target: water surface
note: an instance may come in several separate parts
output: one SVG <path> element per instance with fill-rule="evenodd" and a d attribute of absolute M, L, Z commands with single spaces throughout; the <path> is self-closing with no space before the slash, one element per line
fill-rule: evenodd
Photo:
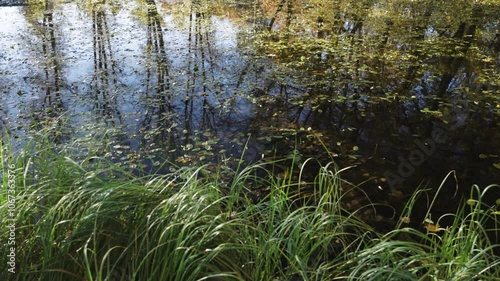
<path fill-rule="evenodd" d="M 86 1 L 44 2 L 30 6 L 0 7 L 0 38 L 1 128 L 19 145 L 41 130 L 61 144 L 71 143 L 75 149 L 119 162 L 133 170 L 142 164 L 153 170 L 166 159 L 175 165 L 237 161 L 243 152 L 245 161 L 295 156 L 299 164 L 311 156 L 327 161 L 334 161 L 341 167 L 353 166 L 344 176 L 354 183 L 359 184 L 376 200 L 386 202 L 397 194 L 410 194 L 422 182 L 435 189 L 449 171 L 456 170 L 459 189 L 466 195 L 472 184 L 486 185 L 500 182 L 499 133 L 499 23 L 495 13 L 500 6 L 480 1 L 462 9 L 463 17 L 450 18 L 446 9 L 423 10 L 430 8 L 415 4 L 399 7 L 385 6 L 385 2 L 351 9 L 347 6 L 282 6 L 268 1 L 234 4 L 222 2 L 176 1 L 115 1 L 94 3 Z M 443 196 L 451 199 L 456 186 L 453 181 Z"/>

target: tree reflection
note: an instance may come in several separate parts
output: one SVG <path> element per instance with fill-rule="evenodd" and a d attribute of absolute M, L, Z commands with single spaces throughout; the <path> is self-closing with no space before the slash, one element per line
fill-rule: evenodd
<path fill-rule="evenodd" d="M 440 1 L 330 1 L 312 0 L 308 6 L 295 5 L 291 22 L 287 22 L 286 1 L 263 1 L 259 15 L 270 20 L 267 30 L 256 34 L 254 43 L 258 56 L 266 56 L 278 65 L 276 71 L 280 76 L 280 87 L 266 91 L 271 97 L 259 98 L 264 101 L 273 100 L 266 107 L 258 108 L 253 122 L 260 124 L 260 128 L 270 127 L 277 122 L 294 129 L 310 128 L 323 132 L 330 140 L 328 147 L 337 148 L 337 143 L 361 144 L 368 151 L 377 151 L 376 159 L 384 164 L 397 163 L 399 155 L 407 156 L 415 147 L 413 140 L 430 138 L 435 127 L 444 128 L 456 139 L 442 145 L 427 163 L 436 171 L 443 169 L 435 164 L 443 162 L 459 148 L 463 155 L 455 167 L 463 171 L 463 166 L 477 161 L 477 155 L 482 153 L 477 144 L 481 143 L 490 148 L 498 134 L 495 130 L 498 113 L 493 107 L 498 104 L 498 98 L 491 94 L 499 90 L 500 80 L 491 73 L 498 73 L 498 51 L 494 51 L 498 39 L 494 28 L 498 23 L 495 13 L 500 12 L 500 6 L 487 1 L 466 2 L 458 1 L 453 9 Z M 459 15 L 451 16 L 451 11 L 456 11 Z M 358 163 L 352 156 L 348 161 Z M 278 99 L 282 92 L 286 98 Z"/>
<path fill-rule="evenodd" d="M 212 138 L 232 137 L 238 132 L 251 132 L 258 137 L 271 136 L 294 139 L 285 133 L 295 130 L 317 132 L 330 140 L 327 146 L 339 150 L 337 143 L 363 147 L 370 153 L 376 150 L 381 161 L 396 162 L 399 153 L 405 154 L 412 150 L 414 138 L 426 139 L 436 126 L 444 127 L 457 136 L 457 143 L 447 143 L 449 151 L 470 151 L 484 143 L 491 147 L 498 133 L 493 132 L 498 126 L 499 44 L 497 11 L 500 7 L 493 1 L 457 1 L 453 9 L 439 1 L 392 1 L 310 0 L 306 6 L 302 1 L 282 0 L 240 1 L 232 6 L 225 1 L 166 1 L 140 0 L 120 8 L 120 17 L 110 17 L 114 4 L 126 2 L 120 1 L 77 1 L 92 27 L 88 47 L 73 47 L 77 41 L 70 36 L 81 36 L 86 30 L 71 24 L 64 25 L 58 30 L 70 34 L 64 41 L 57 37 L 57 17 L 53 16 L 51 0 L 32 7 L 40 10 L 34 28 L 40 29 L 40 51 L 46 64 L 36 80 L 43 81 L 43 114 L 36 114 L 40 119 L 62 115 L 65 102 L 69 109 L 87 107 L 87 101 L 76 101 L 83 90 L 92 99 L 93 117 L 102 118 L 112 127 L 127 120 L 125 139 L 128 135 L 141 135 L 143 147 L 150 147 L 153 143 L 168 151 L 195 145 L 207 140 L 204 133 Z M 78 64 L 68 74 L 62 69 L 64 61 Z M 76 90 L 65 88 L 64 79 L 71 79 L 71 85 L 85 84 Z M 80 58 L 57 58 L 64 54 L 87 52 Z M 349 163 L 359 163 L 359 158 L 349 156 L 346 152 Z M 258 28 L 248 27 L 250 22 L 259 24 Z M 237 17 L 239 13 L 256 18 Z M 469 134 L 468 139 L 461 137 L 462 132 Z M 167 14 L 161 11 L 162 6 L 168 8 Z M 135 25 L 143 19 L 144 27 Z M 120 69 L 128 74 L 122 79 Z M 471 128 L 481 133 L 467 133 Z M 85 85 L 91 76 L 90 88 Z M 121 66 L 121 61 L 133 64 Z M 66 98 L 65 90 L 73 94 Z M 146 56 L 142 56 L 145 42 Z"/>
<path fill-rule="evenodd" d="M 94 109 L 98 115 L 103 116 L 105 121 L 114 126 L 117 120 L 119 124 L 122 120 L 121 114 L 117 108 L 117 97 L 113 90 L 117 87 L 117 77 L 115 61 L 113 57 L 113 52 L 110 39 L 111 37 L 107 21 L 105 0 L 100 3 L 92 4 L 91 14 L 93 41 L 93 56 L 94 74 L 92 78 L 92 85 L 90 89 L 94 98 Z"/>
<path fill-rule="evenodd" d="M 42 40 L 42 52 L 48 63 L 44 69 L 46 81 L 51 81 L 51 83 L 47 83 L 46 90 L 45 101 L 46 107 L 51 107 L 53 110 L 52 117 L 57 117 L 62 113 L 63 105 L 61 98 L 60 86 L 61 84 L 61 78 L 59 60 L 57 53 L 55 30 L 54 26 L 53 17 L 54 4 L 52 0 L 45 0 L 45 11 L 43 19 L 43 26 L 45 30 L 45 40 Z"/>
<path fill-rule="evenodd" d="M 167 151 L 175 149 L 177 136 L 175 128 L 175 114 L 171 99 L 173 91 L 169 71 L 168 59 L 165 46 L 164 33 L 160 16 L 157 10 L 156 4 L 154 0 L 146 0 L 147 12 L 147 39 L 146 48 L 151 62 L 146 64 L 146 95 L 148 95 L 147 108 L 146 113 L 141 122 L 141 127 L 146 131 L 152 132 L 154 143 L 160 146 Z M 143 146 L 147 147 L 146 139 L 143 139 Z"/>
<path fill-rule="evenodd" d="M 47 129 L 47 134 L 57 142 L 62 141 L 63 125 L 62 116 L 66 109 L 61 96 L 62 87 L 63 83 L 62 78 L 60 58 L 58 52 L 58 48 L 56 32 L 56 27 L 54 21 L 54 0 L 46 0 L 42 5 L 28 8 L 28 21 L 32 23 L 36 30 L 41 42 L 41 52 L 43 60 L 43 78 L 42 90 L 44 93 L 43 98 L 43 102 L 39 104 L 40 108 L 35 107 L 33 117 L 33 125 L 36 130 Z M 42 17 L 40 25 L 34 22 L 36 15 L 40 10 Z"/>
<path fill-rule="evenodd" d="M 184 111 L 185 125 L 185 130 L 192 131 L 194 111 L 193 105 L 196 98 L 202 98 L 203 102 L 201 116 L 202 121 L 200 129 L 212 128 L 214 124 L 210 121 L 209 110 L 210 106 L 207 97 L 210 94 L 217 94 L 209 86 L 214 78 L 213 67 L 215 66 L 211 41 L 213 36 L 210 33 L 212 29 L 210 15 L 207 15 L 203 8 L 202 3 L 198 0 L 190 1 L 188 36 L 188 76 L 186 84 L 186 93 Z"/>

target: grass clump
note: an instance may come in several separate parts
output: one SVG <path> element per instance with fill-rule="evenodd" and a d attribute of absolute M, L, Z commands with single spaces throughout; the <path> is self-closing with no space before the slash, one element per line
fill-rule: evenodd
<path fill-rule="evenodd" d="M 14 164 L 16 176 L 16 274 L 9 273 L 4 268 L 8 261 L 6 255 L 0 256 L 0 280 L 230 280 L 418 280 L 492 280 L 499 278 L 498 259 L 494 252 L 495 245 L 488 238 L 497 227 L 488 228 L 489 223 L 496 222 L 498 213 L 492 208 L 486 208 L 481 199 L 492 186 L 482 191 L 476 186 L 470 200 L 453 215 L 454 223 L 445 230 L 434 232 L 400 226 L 386 234 L 377 232 L 343 207 L 339 170 L 332 164 L 320 166 L 314 179 L 305 184 L 292 169 L 284 175 L 276 175 L 271 168 L 279 162 L 260 163 L 234 170 L 223 166 L 182 167 L 166 175 L 132 176 L 117 165 L 98 158 L 76 160 L 67 150 L 55 149 L 47 142 L 39 142 L 40 148 L 27 148 L 17 155 L 3 155 L 2 176 L 5 185 L 10 163 Z M 0 216 L 7 217 L 9 210 L 5 189 L 1 189 Z M 254 187 L 268 192 L 255 198 Z M 308 195 L 298 192 L 305 185 L 312 191 Z M 6 243 L 1 243 L 1 253 L 7 252 Z M 417 193 L 407 205 L 413 206 Z M 402 216 L 411 216 L 411 207 Z M 2 232 L 2 242 L 8 237 Z"/>
<path fill-rule="evenodd" d="M 405 227 L 400 223 L 396 229 L 371 241 L 366 248 L 350 253 L 349 261 L 343 265 L 348 275 L 347 280 L 498 280 L 500 273 L 500 261 L 497 254 L 499 245 L 491 240 L 498 241 L 498 231 L 499 213 L 495 207 L 486 206 L 481 201 L 490 189 L 500 187 L 496 185 L 491 185 L 482 190 L 477 186 L 473 186 L 470 198 L 467 202 L 458 207 L 456 213 L 445 214 L 435 223 L 427 219 L 423 221 L 426 231 Z M 451 218 L 452 224 L 444 228 L 439 225 L 439 221 Z M 413 206 L 421 192 L 417 191 L 406 206 Z M 410 218 L 412 209 L 406 208 L 402 218 Z"/>

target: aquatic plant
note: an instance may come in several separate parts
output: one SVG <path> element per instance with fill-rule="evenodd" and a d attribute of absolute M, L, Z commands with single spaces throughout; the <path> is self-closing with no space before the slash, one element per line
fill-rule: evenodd
<path fill-rule="evenodd" d="M 15 232 L 16 274 L 6 271 L 8 256 L 0 256 L 2 280 L 125 280 L 335 280 L 339 279 L 356 280 L 363 278 L 374 280 L 493 280 L 499 277 L 498 258 L 493 250 L 497 247 L 489 238 L 498 227 L 497 211 L 492 207 L 486 208 L 481 200 L 487 191 L 498 186 L 490 186 L 481 191 L 477 186 L 469 199 L 455 213 L 445 215 L 453 218 L 453 224 L 438 232 L 399 225 L 388 233 L 379 233 L 356 216 L 357 211 L 349 212 L 343 208 L 340 171 L 333 163 L 321 166 L 312 159 L 305 160 L 297 172 L 292 164 L 288 172 L 278 175 L 273 169 L 284 163 L 277 160 L 261 162 L 248 166 L 239 166 L 235 170 L 223 165 L 186 166 L 166 174 L 135 176 L 125 172 L 119 165 L 97 157 L 75 161 L 67 149 L 55 149 L 48 141 L 38 140 L 15 155 L 2 155 L 6 161 L 2 163 L 2 180 L 7 182 L 9 163 L 14 163 L 16 178 Z M 306 166 L 312 164 L 319 167 L 313 180 L 304 183 L 302 175 Z M 7 217 L 10 211 L 5 189 L 1 190 L 0 213 L 2 217 Z M 420 191 L 411 198 L 401 218 L 409 218 L 416 199 L 427 191 Z M 312 194 L 297 192 L 307 186 Z M 6 241 L 6 233 L 1 233 L 1 241 Z M 2 253 L 6 252 L 6 244 L 2 242 Z M 260 189 L 262 195 L 254 195 Z"/>

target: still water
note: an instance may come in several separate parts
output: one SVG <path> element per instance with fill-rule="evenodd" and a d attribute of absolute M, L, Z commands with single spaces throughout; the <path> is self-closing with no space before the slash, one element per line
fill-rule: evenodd
<path fill-rule="evenodd" d="M 444 23 L 439 11 L 418 14 L 418 7 L 399 7 L 392 11 L 380 4 L 352 12 L 344 7 L 280 6 L 278 1 L 205 2 L 195 1 L 45 1 L 29 6 L 0 7 L 0 121 L 1 130 L 19 145 L 36 133 L 43 132 L 60 144 L 69 144 L 81 153 L 110 158 L 134 170 L 140 165 L 153 172 L 166 160 L 176 165 L 237 161 L 242 154 L 246 162 L 295 156 L 299 164 L 309 157 L 336 162 L 339 167 L 353 166 L 345 174 L 345 178 L 362 187 L 376 200 L 384 202 L 396 194 L 410 194 L 421 182 L 435 189 L 449 171 L 455 170 L 461 192 L 466 195 L 472 184 L 486 185 L 500 182 L 499 83 L 500 48 L 499 23 L 494 14 L 497 5 L 480 11 L 473 7 L 470 20 Z M 454 180 L 444 196 L 450 198 L 456 192 Z"/>

